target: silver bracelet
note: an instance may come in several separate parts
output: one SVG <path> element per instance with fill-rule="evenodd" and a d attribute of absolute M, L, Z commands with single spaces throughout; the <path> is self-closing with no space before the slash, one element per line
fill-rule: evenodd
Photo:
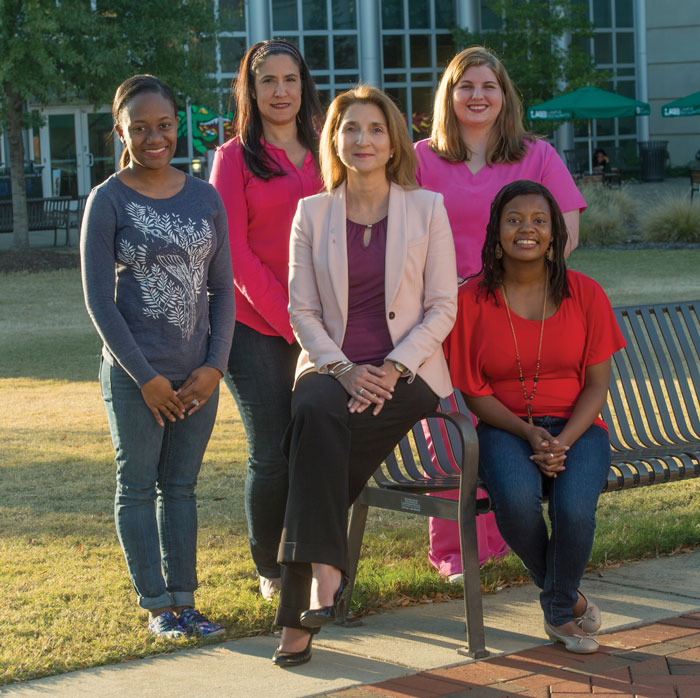
<path fill-rule="evenodd" d="M 333 376 L 336 380 L 346 373 L 350 371 L 355 367 L 355 363 L 348 363 L 348 365 L 344 366 L 338 370 L 334 370 Z"/>
<path fill-rule="evenodd" d="M 349 366 L 353 365 L 350 361 L 346 360 L 341 360 L 328 364 L 327 374 L 335 378 L 340 370 L 341 371 Z"/>

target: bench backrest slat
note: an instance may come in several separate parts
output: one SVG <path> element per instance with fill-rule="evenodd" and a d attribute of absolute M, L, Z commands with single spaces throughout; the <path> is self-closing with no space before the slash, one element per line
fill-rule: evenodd
<path fill-rule="evenodd" d="M 668 392 L 668 398 L 664 395 L 663 386 L 665 382 L 664 369 L 668 364 L 668 358 L 661 341 L 660 330 L 665 308 L 656 309 L 642 308 L 632 316 L 635 334 L 637 335 L 637 346 L 642 356 L 647 374 L 647 380 L 650 390 L 651 405 L 644 405 L 644 412 L 655 440 L 658 444 L 673 443 L 667 434 L 674 433 L 668 401 L 674 393 Z M 637 376 L 637 385 L 642 381 L 642 377 Z M 655 310 L 660 310 L 657 316 Z"/>
<path fill-rule="evenodd" d="M 602 418 L 608 423 L 611 443 L 616 450 L 638 449 L 642 447 L 655 445 L 654 440 L 648 435 L 642 414 L 651 403 L 644 382 L 639 386 L 634 377 L 644 374 L 638 353 L 633 348 L 636 343 L 629 315 L 622 309 L 617 309 L 615 313 L 620 329 L 626 342 L 626 347 L 612 356 L 609 398 Z M 639 391 L 640 405 L 634 397 L 635 386 Z M 617 432 L 619 428 L 621 440 Z"/>
<path fill-rule="evenodd" d="M 664 380 L 664 388 L 671 406 L 672 418 L 675 423 L 667 433 L 683 437 L 671 439 L 678 442 L 697 440 L 700 431 L 692 429 L 692 416 L 696 411 L 694 407 L 688 409 L 692 404 L 687 366 L 678 349 L 680 339 L 676 327 L 670 321 L 678 315 L 678 308 L 671 306 L 664 312 L 655 312 L 656 318 L 660 332 L 660 337 L 652 334 L 652 341 L 658 356 L 662 356 L 659 364 Z"/>

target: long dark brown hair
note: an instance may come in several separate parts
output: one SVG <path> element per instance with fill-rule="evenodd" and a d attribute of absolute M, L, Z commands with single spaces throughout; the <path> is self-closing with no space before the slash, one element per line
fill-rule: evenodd
<path fill-rule="evenodd" d="M 562 213 L 556 201 L 548 189 L 541 184 L 530 180 L 516 180 L 503 187 L 498 193 L 491 204 L 490 215 L 486 230 L 486 236 L 482 249 L 482 268 L 474 277 L 481 276 L 478 286 L 479 292 L 492 297 L 498 305 L 498 301 L 495 291 L 503 282 L 504 270 L 503 261 L 496 256 L 497 245 L 500 241 L 500 223 L 503 210 L 510 201 L 519 195 L 540 195 L 546 200 L 550 208 L 552 239 L 551 244 L 552 260 L 545 259 L 546 266 L 549 277 L 549 288 L 553 299 L 558 306 L 562 299 L 569 296 L 566 265 L 564 253 L 568 240 L 568 233 Z"/>
<path fill-rule="evenodd" d="M 113 123 L 118 124 L 121 112 L 136 95 L 143 93 L 153 93 L 161 95 L 170 102 L 173 108 L 174 118 L 177 119 L 177 109 L 175 97 L 169 86 L 151 74 L 139 74 L 131 77 L 120 84 L 116 91 L 112 107 Z M 130 161 L 128 149 L 124 147 L 120 159 L 120 169 L 126 168 Z"/>
<path fill-rule="evenodd" d="M 322 110 L 316 87 L 311 77 L 309 69 L 297 48 L 289 42 L 279 39 L 258 42 L 250 48 L 241 61 L 238 76 L 234 81 L 232 89 L 236 104 L 236 132 L 243 148 L 245 164 L 252 174 L 263 180 L 285 175 L 284 170 L 267 156 L 265 149 L 261 142 L 263 126 L 256 100 L 253 96 L 255 81 L 255 70 L 262 61 L 271 55 L 281 54 L 288 55 L 295 61 L 298 67 L 301 81 L 301 105 L 296 118 L 297 136 L 301 144 L 311 151 L 317 160 L 318 154 L 318 134 L 316 128 L 320 123 L 322 116 Z"/>

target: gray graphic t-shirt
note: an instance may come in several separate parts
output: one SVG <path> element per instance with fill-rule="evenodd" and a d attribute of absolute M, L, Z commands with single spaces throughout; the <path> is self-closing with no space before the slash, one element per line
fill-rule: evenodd
<path fill-rule="evenodd" d="M 104 342 L 103 355 L 111 363 L 118 362 L 140 386 L 160 373 L 171 380 L 184 380 L 194 368 L 206 364 L 225 371 L 235 320 L 233 285 L 225 209 L 217 192 L 206 182 L 187 176 L 184 187 L 175 196 L 165 199 L 151 199 L 125 185 L 114 175 L 93 190 L 88 200 L 81 235 L 81 248 L 86 306 Z"/>

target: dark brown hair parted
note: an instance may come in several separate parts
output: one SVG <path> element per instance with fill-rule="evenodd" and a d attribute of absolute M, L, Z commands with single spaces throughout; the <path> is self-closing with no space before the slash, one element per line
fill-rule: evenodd
<path fill-rule="evenodd" d="M 242 145 L 245 163 L 250 172 L 257 177 L 264 180 L 279 176 L 284 176 L 285 172 L 274 162 L 268 158 L 261 140 L 263 133 L 263 124 L 254 96 L 255 70 L 269 55 L 284 54 L 289 55 L 298 65 L 301 83 L 301 106 L 296 118 L 297 136 L 301 144 L 311 151 L 316 159 L 318 154 L 318 137 L 317 128 L 322 116 L 322 109 L 316 88 L 305 61 L 296 47 L 286 40 L 276 39 L 257 43 L 248 50 L 241 61 L 238 74 L 232 86 L 236 107 L 236 132 Z"/>
<path fill-rule="evenodd" d="M 491 296 L 498 305 L 498 301 L 495 292 L 503 281 L 504 272 L 503 261 L 496 257 L 496 246 L 500 239 L 500 227 L 501 217 L 506 206 L 515 197 L 523 195 L 540 195 L 546 200 L 550 208 L 552 236 L 552 260 L 545 262 L 549 279 L 549 287 L 553 298 L 557 305 L 561 303 L 562 299 L 569 296 L 565 258 L 564 253 L 568 240 L 568 233 L 562 213 L 556 201 L 548 189 L 541 184 L 530 180 L 516 180 L 503 187 L 498 193 L 491 204 L 490 215 L 486 230 L 486 236 L 482 249 L 482 269 L 473 277 L 480 276 L 479 291 Z"/>
<path fill-rule="evenodd" d="M 465 71 L 471 67 L 484 65 L 491 69 L 496 77 L 503 94 L 502 108 L 491 130 L 486 155 L 486 164 L 519 162 L 526 153 L 526 141 L 534 141 L 534 137 L 525 131 L 522 120 L 522 104 L 517 92 L 502 63 L 493 53 L 481 46 L 474 46 L 463 50 L 452 59 L 442 77 L 435 97 L 432 129 L 429 143 L 432 150 L 442 157 L 452 162 L 462 162 L 470 160 L 470 153 L 461 136 L 453 105 L 453 91 Z"/>

